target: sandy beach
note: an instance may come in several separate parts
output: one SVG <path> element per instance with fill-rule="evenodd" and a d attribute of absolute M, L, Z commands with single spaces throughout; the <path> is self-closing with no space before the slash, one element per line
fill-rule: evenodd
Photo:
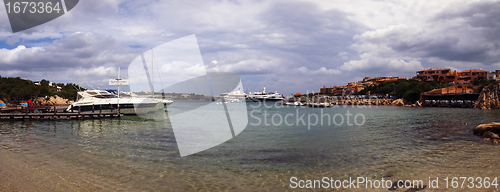
<path fill-rule="evenodd" d="M 77 170 L 77 167 L 53 158 L 49 161 L 43 155 L 31 153 L 30 151 L 17 152 L 2 148 L 0 151 L 0 187 L 1 191 L 95 191 L 120 190 L 119 188 L 111 186 L 114 183 L 111 181 L 107 181 L 94 175 L 92 176 L 80 170 Z"/>
<path fill-rule="evenodd" d="M 6 149 L 0 149 L 0 188 L 4 191 L 76 191 L 80 191 L 83 189 L 79 183 L 76 183 L 56 173 L 47 171 L 48 166 L 39 163 L 28 157 L 23 154 L 12 152 Z"/>

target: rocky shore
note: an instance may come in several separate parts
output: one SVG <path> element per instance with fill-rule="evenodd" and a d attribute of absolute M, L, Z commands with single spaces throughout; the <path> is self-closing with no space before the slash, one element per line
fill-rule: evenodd
<path fill-rule="evenodd" d="M 35 98 L 34 105 L 37 106 L 52 106 L 67 105 L 69 104 L 69 100 L 68 99 L 64 99 L 56 95 L 57 96 L 52 96 L 48 98 L 40 97 L 36 99 Z"/>
<path fill-rule="evenodd" d="M 414 107 L 421 107 L 422 105 L 418 100 L 415 104 L 410 104 L 403 99 L 327 99 L 329 100 L 323 99 L 316 99 L 318 100 L 312 99 L 314 100 L 306 100 L 308 101 L 303 100 L 287 101 L 290 103 L 300 102 L 303 105 L 313 105 L 311 106 L 326 105 L 333 106 L 340 105 L 345 105 L 349 106 L 350 105 L 361 106 L 365 105 L 382 106 L 391 106 Z"/>
<path fill-rule="evenodd" d="M 474 108 L 483 109 L 499 109 L 500 107 L 500 82 L 495 82 L 483 88 L 478 99 L 475 104 Z"/>
<path fill-rule="evenodd" d="M 332 104 L 339 105 L 376 105 L 395 106 L 414 107 L 422 106 L 421 105 L 421 103 L 417 101 L 415 104 L 409 104 L 405 101 L 402 99 L 355 99 L 351 100 L 346 100 L 331 102 Z"/>
<path fill-rule="evenodd" d="M 39 97 L 35 99 L 34 98 L 33 105 L 36 107 L 55 106 L 67 105 L 69 104 L 69 100 L 68 99 L 64 99 L 56 95 L 57 96 L 52 96 L 47 98 L 43 97 Z M 0 100 L 0 104 L 4 104 L 4 103 L 6 104 L 0 107 L 15 107 L 19 104 L 17 103 L 5 103 L 4 101 Z M 23 101 L 23 103 L 27 103 L 27 101 Z"/>

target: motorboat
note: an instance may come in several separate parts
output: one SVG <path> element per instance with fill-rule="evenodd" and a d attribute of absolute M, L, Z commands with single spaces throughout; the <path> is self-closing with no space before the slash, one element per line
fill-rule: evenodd
<path fill-rule="evenodd" d="M 165 103 L 173 103 L 173 101 L 164 101 L 160 99 L 146 98 L 136 97 L 129 95 L 122 95 L 121 93 L 119 98 L 117 95 L 107 91 L 99 90 L 86 90 L 77 92 L 77 98 L 75 102 L 68 106 L 67 111 L 78 111 L 83 112 L 105 110 L 103 111 L 117 110 L 120 106 L 120 112 L 126 115 L 143 114 L 160 110 L 164 108 Z"/>
<path fill-rule="evenodd" d="M 284 99 L 284 97 L 276 91 L 275 93 L 268 93 L 266 92 L 266 88 L 264 87 L 262 92 L 254 92 L 252 95 L 251 91 L 247 96 L 246 94 L 246 101 L 257 102 L 267 101 L 272 102 L 276 102 L 283 101 Z"/>
<path fill-rule="evenodd" d="M 223 101 L 227 103 L 238 102 L 244 102 L 247 95 L 241 91 L 241 86 L 239 86 L 238 85 L 237 90 L 231 92 L 221 93 L 219 97 L 224 100 Z"/>
<path fill-rule="evenodd" d="M 164 98 L 165 97 L 160 98 L 152 96 L 140 96 L 132 92 L 120 92 L 120 98 L 129 98 L 133 97 L 138 98 L 145 98 L 151 100 L 156 100 L 164 105 L 165 108 L 169 105 L 173 103 L 174 103 L 174 101 L 170 99 Z M 113 94 L 117 95 L 117 91 L 115 90 L 105 90 Z"/>

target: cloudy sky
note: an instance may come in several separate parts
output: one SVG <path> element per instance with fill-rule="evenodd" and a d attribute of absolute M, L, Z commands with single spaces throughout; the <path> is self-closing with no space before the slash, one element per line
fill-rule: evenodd
<path fill-rule="evenodd" d="M 360 80 L 364 77 L 389 76 L 409 77 L 415 75 L 416 70 L 429 67 L 461 70 L 472 69 L 494 70 L 500 67 L 500 1 L 434 0 L 397 1 L 389 0 L 318 0 L 296 1 L 227 0 L 179 1 L 169 0 L 83 0 L 67 14 L 42 25 L 17 33 L 12 33 L 5 7 L 0 8 L 0 76 L 19 77 L 35 80 L 46 79 L 56 82 L 74 82 L 86 87 L 90 85 L 104 88 L 119 66 L 125 71 L 134 59 L 151 48 L 184 37 L 195 34 L 203 62 L 209 70 L 237 73 L 242 79 L 244 88 L 250 91 L 260 91 L 264 85 L 270 91 L 278 91 L 285 95 L 318 91 L 321 86 L 344 85 L 348 82 Z"/>

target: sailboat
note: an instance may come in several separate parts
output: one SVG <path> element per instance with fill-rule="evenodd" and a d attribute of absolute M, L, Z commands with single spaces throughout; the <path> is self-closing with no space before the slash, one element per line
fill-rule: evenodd
<path fill-rule="evenodd" d="M 173 103 L 174 103 L 174 101 L 169 99 L 167 99 L 166 100 L 164 91 L 162 88 L 162 94 L 160 98 L 156 98 L 154 94 L 155 94 L 155 89 L 154 91 L 155 86 L 154 79 L 154 69 L 156 61 L 154 55 L 153 49 L 151 49 L 152 56 L 151 67 L 151 76 L 152 84 L 151 88 L 152 90 L 152 96 L 150 96 L 154 99 L 157 99 L 159 102 L 163 104 L 165 108 L 169 105 Z M 161 79 L 161 75 L 159 73 L 158 66 L 156 63 L 157 72 L 158 70 L 158 75 L 160 79 L 161 86 L 163 87 L 163 84 Z"/>

